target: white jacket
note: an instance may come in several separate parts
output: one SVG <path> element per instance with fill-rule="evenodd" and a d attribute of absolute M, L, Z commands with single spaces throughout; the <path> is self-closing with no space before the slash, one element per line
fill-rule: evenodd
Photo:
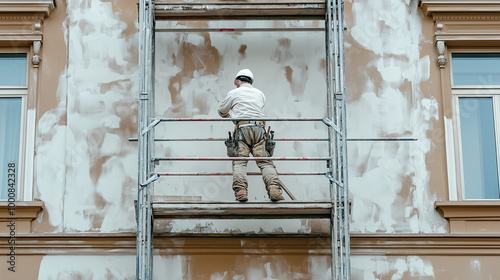
<path fill-rule="evenodd" d="M 265 118 L 264 110 L 266 98 L 263 92 L 248 83 L 243 83 L 239 87 L 228 92 L 225 98 L 220 105 L 218 112 L 222 117 L 239 118 Z"/>

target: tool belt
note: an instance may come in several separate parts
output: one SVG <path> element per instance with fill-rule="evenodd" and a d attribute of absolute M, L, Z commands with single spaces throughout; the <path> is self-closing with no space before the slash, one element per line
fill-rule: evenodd
<path fill-rule="evenodd" d="M 263 126 L 265 126 L 265 121 L 239 121 L 235 124 L 238 125 L 249 124 L 253 124 Z"/>
<path fill-rule="evenodd" d="M 228 136 L 229 136 L 227 140 L 225 140 L 225 144 L 227 148 L 227 155 L 230 157 L 237 157 L 238 155 L 238 151 L 239 145 L 238 140 L 243 139 L 240 135 L 241 131 L 237 130 L 239 123 L 236 127 L 235 131 L 232 136 L 230 131 L 228 132 Z M 274 140 L 274 131 L 269 130 L 272 128 L 268 127 L 267 133 L 264 134 L 265 148 L 269 156 L 273 156 L 274 149 L 276 144 Z"/>
<path fill-rule="evenodd" d="M 235 126 L 233 134 L 233 138 L 237 140 L 236 141 L 238 140 L 238 129 L 240 125 L 252 124 L 265 127 L 265 121 L 237 121 L 236 123 L 235 121 Z"/>

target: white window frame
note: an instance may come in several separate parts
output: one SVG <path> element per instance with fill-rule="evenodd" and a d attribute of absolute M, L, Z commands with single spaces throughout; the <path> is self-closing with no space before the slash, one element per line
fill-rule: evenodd
<path fill-rule="evenodd" d="M 5 54 L 26 54 L 26 81 L 25 86 L 0 86 L 0 98 L 15 97 L 21 97 L 21 109 L 19 153 L 17 171 L 17 180 L 16 184 L 17 188 L 17 196 L 16 200 L 27 201 L 32 200 L 33 180 L 34 141 L 35 139 L 35 115 L 33 114 L 28 115 L 28 102 L 31 76 L 30 49 L 28 48 L 0 48 L 0 53 Z M 1 202 L 8 199 L 0 199 Z"/>
<path fill-rule="evenodd" d="M 451 160 L 455 162 L 455 166 L 449 166 L 449 175 L 455 178 L 449 178 L 451 182 L 455 181 L 456 188 L 453 190 L 453 183 L 450 184 L 450 199 L 455 198 L 458 200 L 492 200 L 497 201 L 500 199 L 467 199 L 465 196 L 465 190 L 462 151 L 462 145 L 459 109 L 459 98 L 464 97 L 481 97 L 492 98 L 493 108 L 494 129 L 496 145 L 498 174 L 500 179 L 500 85 L 471 86 L 467 85 L 454 86 L 453 75 L 452 55 L 455 53 L 500 53 L 500 49 L 458 49 L 456 50 L 449 50 L 449 65 L 452 105 L 453 114 L 452 121 L 455 128 L 453 132 L 454 152 L 454 159 L 448 159 L 448 164 Z"/>
<path fill-rule="evenodd" d="M 25 0 L 21 1 L 0 1 L 0 52 L 5 53 L 27 53 L 27 70 L 26 77 L 27 81 L 26 88 L 21 89 L 13 87 L 8 90 L 12 96 L 19 94 L 22 98 L 22 121 L 21 135 L 20 158 L 19 165 L 17 199 L 19 201 L 32 201 L 33 199 L 35 140 L 35 132 L 37 101 L 37 95 L 40 85 L 39 79 L 40 75 L 40 67 L 43 55 L 42 52 L 44 22 L 51 13 L 56 7 L 56 0 Z M 6 201 L 0 200 L 0 208 Z M 7 90 L 3 94 L 7 95 Z M 34 202 L 30 204 L 38 204 Z"/>

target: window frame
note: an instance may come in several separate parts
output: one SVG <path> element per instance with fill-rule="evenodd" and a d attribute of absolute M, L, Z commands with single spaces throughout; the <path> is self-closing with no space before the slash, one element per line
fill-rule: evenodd
<path fill-rule="evenodd" d="M 455 52 L 461 51 L 470 53 L 481 52 L 497 52 L 500 48 L 500 21 L 496 20 L 500 17 L 500 2 L 467 0 L 446 1 L 424 0 L 419 0 L 419 4 L 425 16 L 432 18 L 433 39 L 436 47 L 433 57 L 437 65 L 440 76 L 442 111 L 444 131 L 444 142 L 446 158 L 447 182 L 443 188 L 448 190 L 448 198 L 438 199 L 435 203 L 435 209 L 443 215 L 449 222 L 449 232 L 455 234 L 483 234 L 500 233 L 498 226 L 500 219 L 500 200 L 496 199 L 484 200 L 463 200 L 462 193 L 458 186 L 457 177 L 458 163 L 457 159 L 456 134 L 457 128 L 454 122 L 456 118 L 453 111 L 451 74 L 449 62 L 451 58 L 450 51 Z M 424 28 L 424 32 L 431 31 Z"/>
<path fill-rule="evenodd" d="M 31 201 L 33 196 L 33 172 L 35 129 L 35 115 L 29 116 L 28 112 L 29 104 L 29 99 L 35 100 L 34 98 L 36 95 L 34 89 L 36 86 L 34 80 L 33 64 L 29 62 L 32 55 L 32 47 L 0 47 L 0 53 L 5 54 L 26 54 L 26 82 L 24 86 L 0 86 L 0 98 L 17 97 L 21 97 L 21 119 L 19 151 L 18 163 L 16 200 L 21 201 Z M 7 199 L 0 198 L 0 201 L 6 201 Z"/>
<path fill-rule="evenodd" d="M 450 182 L 450 198 L 455 196 L 458 201 L 469 201 L 473 200 L 484 201 L 500 201 L 500 198 L 496 199 L 469 199 L 465 197 L 464 171 L 463 160 L 460 118 L 459 102 L 459 98 L 463 97 L 492 98 L 493 108 L 493 117 L 497 159 L 497 173 L 499 176 L 499 187 L 500 185 L 500 85 L 454 85 L 453 76 L 453 68 L 452 55 L 458 53 L 500 53 L 499 48 L 452 48 L 448 50 L 449 72 L 449 83 L 451 102 L 452 112 L 453 132 L 455 167 L 449 174 L 454 172 L 454 177 L 456 194 L 451 195 L 453 186 Z M 450 170 L 450 161 L 448 164 Z"/>

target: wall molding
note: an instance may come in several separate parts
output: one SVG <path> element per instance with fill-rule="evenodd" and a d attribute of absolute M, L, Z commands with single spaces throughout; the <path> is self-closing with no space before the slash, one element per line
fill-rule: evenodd
<path fill-rule="evenodd" d="M 446 58 L 446 50 L 448 46 L 473 47 L 496 47 L 500 46 L 500 2 L 492 0 L 420 0 L 420 5 L 424 15 L 432 17 L 435 24 L 435 32 L 434 37 L 438 54 L 437 64 L 442 68 L 447 67 Z"/>
<path fill-rule="evenodd" d="M 489 200 L 477 201 L 468 200 L 466 201 L 439 201 L 435 202 L 435 208 L 442 214 L 444 218 L 448 219 L 450 223 L 450 233 L 466 233 L 489 234 L 500 234 L 500 201 L 487 201 Z"/>
<path fill-rule="evenodd" d="M 56 2 L 53 0 L 18 0 L 16 1 L 4 1 L 0 2 L 0 11 L 3 13 L 40 13 L 46 17 L 54 10 L 56 6 Z"/>
<path fill-rule="evenodd" d="M 434 13 L 444 12 L 448 13 L 453 12 L 453 13 L 468 12 L 500 12 L 500 6 L 497 0 L 493 0 L 420 0 L 420 5 L 425 15 L 429 16 Z"/>
<path fill-rule="evenodd" d="M 500 235 L 448 234 L 373 234 L 351 233 L 351 255 L 397 256 L 424 255 L 449 256 L 453 255 L 472 256 L 500 256 Z M 223 254 L 248 255 L 284 255 L 294 254 L 305 255 L 330 256 L 329 237 L 310 237 L 305 235 L 301 237 L 288 237 L 284 236 L 263 238 L 255 237 L 242 237 L 234 236 L 230 238 L 226 236 L 220 237 L 210 236 L 206 237 L 178 236 L 161 236 L 155 237 L 154 244 L 155 254 L 166 255 L 188 255 L 192 254 L 213 255 Z M 70 234 L 20 235 L 16 237 L 16 254 L 27 255 L 136 255 L 136 242 L 135 233 L 83 234 L 74 233 Z M 0 236 L 0 254 L 8 253 L 9 245 L 5 236 Z"/>

